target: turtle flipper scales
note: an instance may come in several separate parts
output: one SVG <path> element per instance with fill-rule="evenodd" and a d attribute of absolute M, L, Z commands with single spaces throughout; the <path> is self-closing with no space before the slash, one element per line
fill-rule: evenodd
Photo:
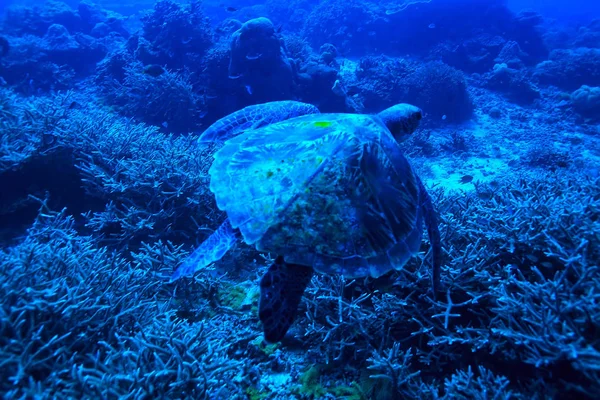
<path fill-rule="evenodd" d="M 232 227 L 230 222 L 227 219 L 215 232 L 190 254 L 188 258 L 177 268 L 171 278 L 171 282 L 185 276 L 192 275 L 196 272 L 221 259 L 234 245 L 238 239 L 238 232 Z"/>
<path fill-rule="evenodd" d="M 310 104 L 289 100 L 284 101 L 278 101 L 248 106 L 224 117 L 215 122 L 200 135 L 199 142 L 203 143 L 220 142 L 224 142 L 234 137 L 247 130 L 257 129 L 264 126 L 288 119 L 309 114 L 319 114 L 318 108 Z"/>
<path fill-rule="evenodd" d="M 259 319 L 262 321 L 265 340 L 272 343 L 279 341 L 283 338 L 294 321 L 300 301 L 305 290 L 313 275 L 313 269 L 309 267 L 293 264 L 286 263 L 280 255 L 261 279 L 260 286 Z"/>

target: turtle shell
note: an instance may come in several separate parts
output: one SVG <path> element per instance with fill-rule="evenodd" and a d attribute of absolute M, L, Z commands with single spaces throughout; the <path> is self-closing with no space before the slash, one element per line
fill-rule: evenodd
<path fill-rule="evenodd" d="M 319 114 L 302 116 L 246 132 L 228 141 L 216 154 L 210 173 L 211 178 L 210 189 L 214 193 L 218 207 L 227 212 L 232 226 L 239 229 L 245 241 L 260 250 L 282 255 L 287 262 L 310 266 L 319 272 L 342 274 L 347 277 L 378 276 L 392 269 L 400 269 L 419 248 L 422 234 L 422 219 L 419 203 L 419 187 L 413 170 L 389 131 L 376 116 L 352 114 Z"/>

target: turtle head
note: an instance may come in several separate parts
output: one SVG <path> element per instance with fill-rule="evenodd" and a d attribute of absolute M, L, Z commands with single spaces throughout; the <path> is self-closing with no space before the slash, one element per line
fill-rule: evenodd
<path fill-rule="evenodd" d="M 409 104 L 401 103 L 403 104 L 398 104 L 384 110 L 378 114 L 379 117 L 389 130 L 397 141 L 401 142 L 416 130 L 422 118 L 422 112 L 420 108 Z"/>

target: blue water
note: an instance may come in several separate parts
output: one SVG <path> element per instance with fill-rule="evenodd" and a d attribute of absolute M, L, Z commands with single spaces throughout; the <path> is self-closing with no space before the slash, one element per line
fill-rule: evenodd
<path fill-rule="evenodd" d="M 600 5 L 592 1 L 434 0 L 395 1 L 337 0 L 158 2 L 4 0 L 0 5 L 0 394 L 7 399 L 598 399 L 600 390 Z"/>

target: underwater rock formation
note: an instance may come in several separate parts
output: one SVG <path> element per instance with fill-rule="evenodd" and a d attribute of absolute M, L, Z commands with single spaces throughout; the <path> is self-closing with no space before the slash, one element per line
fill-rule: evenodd
<path fill-rule="evenodd" d="M 581 114 L 582 116 L 591 118 L 596 121 L 600 120 L 600 87 L 591 87 L 584 85 L 571 94 L 571 99 L 573 106 L 577 112 Z"/>
<path fill-rule="evenodd" d="M 30 34 L 38 36 L 43 36 L 51 25 L 58 24 L 65 26 L 70 33 L 81 32 L 87 32 L 86 25 L 76 11 L 63 2 L 51 0 L 40 6 L 29 7 L 14 5 L 10 7 L 6 10 L 6 16 L 4 24 L 4 28 L 7 33 L 18 35 Z"/>
<path fill-rule="evenodd" d="M 533 86 L 527 73 L 527 71 L 510 68 L 506 63 L 495 65 L 492 71 L 484 75 L 485 83 L 486 87 L 501 93 L 515 103 L 524 105 L 529 104 L 540 97 L 539 91 Z"/>
<path fill-rule="evenodd" d="M 52 24 L 48 29 L 43 38 L 43 42 L 42 52 L 47 55 L 48 60 L 58 65 L 66 65 L 72 68 L 78 73 L 88 72 L 94 69 L 97 62 L 103 59 L 107 52 L 106 47 L 94 38 L 80 33 L 71 36 L 65 26 L 57 24 Z"/>
<path fill-rule="evenodd" d="M 577 48 L 575 49 L 558 49 L 551 52 L 548 60 L 537 65 L 534 72 L 534 76 L 540 83 L 557 86 L 562 89 L 570 90 L 574 90 L 583 85 L 596 86 L 600 85 L 600 49 L 586 48 Z"/>
<path fill-rule="evenodd" d="M 281 40 L 272 23 L 269 19 L 260 17 L 244 23 L 240 29 L 233 33 L 231 40 L 231 55 L 229 67 L 229 78 L 235 80 L 240 79 L 246 90 L 246 94 L 255 103 L 272 100 L 289 99 L 292 95 L 294 84 L 294 74 Z"/>

